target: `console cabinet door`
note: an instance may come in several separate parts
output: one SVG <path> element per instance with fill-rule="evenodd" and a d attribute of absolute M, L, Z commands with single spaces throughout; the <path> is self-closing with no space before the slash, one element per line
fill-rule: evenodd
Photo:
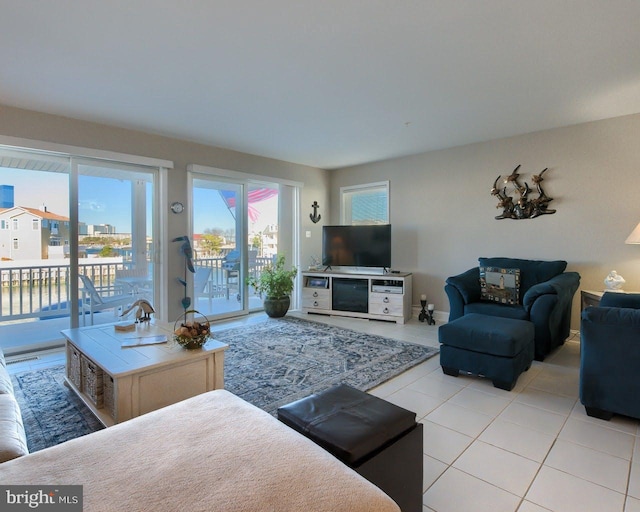
<path fill-rule="evenodd" d="M 331 291 L 327 289 L 315 288 L 304 288 L 302 292 L 302 298 L 303 308 L 331 310 Z"/>
<path fill-rule="evenodd" d="M 403 294 L 391 294 L 373 293 L 373 292 L 369 294 L 369 314 L 397 317 L 403 317 Z"/>

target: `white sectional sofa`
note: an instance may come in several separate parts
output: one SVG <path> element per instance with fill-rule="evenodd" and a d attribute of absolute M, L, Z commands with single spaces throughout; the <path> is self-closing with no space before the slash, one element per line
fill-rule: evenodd
<path fill-rule="evenodd" d="M 6 363 L 3 352 L 0 349 L 0 463 L 28 454 L 26 437 L 19 406 L 14 396 L 12 382 L 6 368 Z"/>
<path fill-rule="evenodd" d="M 252 510 L 287 512 L 313 511 L 318 512 L 401 512 L 395 502 L 370 482 L 316 444 L 271 416 L 221 388 L 206 393 L 61 444 L 0 464 L 0 481 L 5 485 L 83 485 L 83 509 L 95 512 L 127 511 L 132 512 L 174 512 L 178 510 L 241 512 Z"/>

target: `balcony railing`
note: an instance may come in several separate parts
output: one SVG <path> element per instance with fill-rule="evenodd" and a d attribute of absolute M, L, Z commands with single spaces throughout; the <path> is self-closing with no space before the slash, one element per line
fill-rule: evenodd
<path fill-rule="evenodd" d="M 70 270 L 69 263 L 48 263 L 35 266 L 14 266 L 18 262 L 10 262 L 11 266 L 0 267 L 0 322 L 27 319 L 43 319 L 70 315 Z M 96 286 L 103 290 L 115 289 L 116 270 L 128 268 L 128 263 L 115 262 L 85 263 L 83 260 L 79 265 L 79 273 L 90 277 Z M 211 268 L 211 284 L 218 289 L 229 286 L 229 272 L 222 267 L 223 258 L 203 258 L 195 261 L 196 265 Z M 257 276 L 272 259 L 266 258 L 256 258 L 249 270 L 251 275 Z M 237 274 L 235 274 L 234 288 L 239 286 Z"/>

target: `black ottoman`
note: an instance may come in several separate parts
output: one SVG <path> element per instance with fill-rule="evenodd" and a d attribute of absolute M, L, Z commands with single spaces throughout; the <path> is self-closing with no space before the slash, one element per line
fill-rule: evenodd
<path fill-rule="evenodd" d="M 534 357 L 534 325 L 529 321 L 471 313 L 439 327 L 440 361 L 444 374 L 457 376 L 460 370 L 470 373 L 483 376 L 492 380 L 495 387 L 510 391 L 515 385 L 520 374 L 529 369 Z"/>
<path fill-rule="evenodd" d="M 403 512 L 422 512 L 423 459 L 423 425 L 416 422 L 416 414 L 346 385 L 340 385 L 278 408 L 278 419 L 315 442 L 388 494 L 400 507 Z"/>

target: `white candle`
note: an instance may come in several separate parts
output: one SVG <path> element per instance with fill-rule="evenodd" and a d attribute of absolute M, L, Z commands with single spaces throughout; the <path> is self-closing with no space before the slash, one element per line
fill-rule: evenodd
<path fill-rule="evenodd" d="M 424 301 L 428 300 L 427 299 L 427 298 L 426 294 L 422 294 L 421 296 L 421 300 Z"/>
<path fill-rule="evenodd" d="M 428 308 L 429 311 L 434 311 L 434 306 L 435 308 L 434 304 L 428 304 L 427 308 Z"/>

